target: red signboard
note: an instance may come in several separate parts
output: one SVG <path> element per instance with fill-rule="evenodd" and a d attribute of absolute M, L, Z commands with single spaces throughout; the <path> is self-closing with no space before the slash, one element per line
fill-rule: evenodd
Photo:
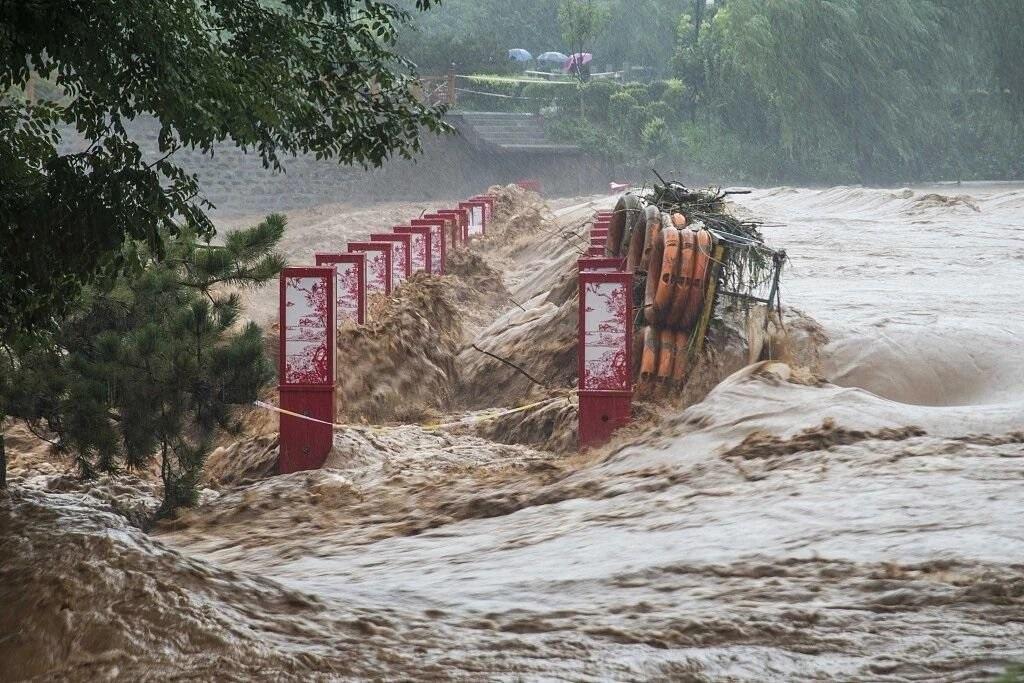
<path fill-rule="evenodd" d="M 625 262 L 625 258 L 609 257 L 583 257 L 577 260 L 579 271 L 614 272 L 618 272 L 624 270 Z"/>
<path fill-rule="evenodd" d="M 342 321 L 349 320 L 358 324 L 364 324 L 366 312 L 366 255 L 362 253 L 315 253 L 315 261 L 318 266 L 334 266 L 336 270 L 336 298 L 337 322 L 340 326 Z"/>
<path fill-rule="evenodd" d="M 470 216 L 471 218 L 467 233 L 469 237 L 477 236 L 481 236 L 485 234 L 488 221 L 487 215 L 488 203 L 486 200 L 477 197 L 469 199 L 466 203 L 471 206 Z"/>
<path fill-rule="evenodd" d="M 465 241 L 465 234 L 468 229 L 468 217 L 462 209 L 440 209 L 427 216 L 437 216 L 444 217 L 448 221 L 448 230 L 446 234 L 450 245 L 453 245 Z"/>
<path fill-rule="evenodd" d="M 599 272 L 583 270 L 579 274 L 579 315 L 578 382 L 580 403 L 579 424 L 579 438 L 581 446 L 591 446 L 607 441 L 614 429 L 628 422 L 632 395 L 631 366 L 633 317 L 632 302 L 632 274 L 620 272 Z"/>
<path fill-rule="evenodd" d="M 495 197 L 488 195 L 477 195 L 471 199 L 474 200 L 479 200 L 485 202 L 484 220 L 485 224 L 489 224 L 491 222 L 495 203 Z"/>
<path fill-rule="evenodd" d="M 464 212 L 463 231 L 463 241 L 468 241 L 475 226 L 477 205 L 471 200 L 458 203 L 458 209 Z M 482 222 L 482 207 L 480 207 L 480 218 Z M 482 224 L 480 227 L 482 232 Z"/>
<path fill-rule="evenodd" d="M 443 217 L 425 218 L 412 219 L 411 224 L 415 227 L 419 227 L 426 226 L 431 228 L 431 244 L 432 248 L 431 259 L 431 272 L 434 274 L 443 274 L 447 258 L 447 238 L 445 234 L 446 221 Z"/>
<path fill-rule="evenodd" d="M 412 268 L 414 272 L 419 271 L 432 272 L 431 256 L 432 238 L 430 226 L 395 226 L 392 231 L 398 234 L 408 234 L 413 238 L 412 257 Z"/>
<path fill-rule="evenodd" d="M 412 272 L 412 251 L 411 236 L 406 234 L 388 233 L 371 233 L 370 240 L 377 242 L 394 242 L 394 260 L 392 264 L 394 279 L 396 285 L 410 276 Z"/>
<path fill-rule="evenodd" d="M 282 270 L 280 277 L 280 295 L 279 400 L 282 409 L 322 421 L 316 422 L 282 413 L 280 420 L 279 472 L 286 473 L 321 467 L 332 447 L 333 433 L 331 424 L 335 418 L 335 355 L 336 269 L 333 265 L 312 267 L 289 267 Z"/>
<path fill-rule="evenodd" d="M 279 374 L 282 384 L 295 385 L 325 385 L 334 383 L 334 356 L 333 351 L 334 325 L 329 324 L 335 317 L 335 268 L 330 266 L 313 267 L 290 267 L 283 270 L 280 279 L 280 297 L 281 345 L 279 363 Z"/>
<path fill-rule="evenodd" d="M 366 288 L 369 293 L 381 293 L 390 296 L 393 285 L 393 247 L 391 243 L 379 242 L 351 242 L 346 246 L 349 252 L 366 254 Z"/>

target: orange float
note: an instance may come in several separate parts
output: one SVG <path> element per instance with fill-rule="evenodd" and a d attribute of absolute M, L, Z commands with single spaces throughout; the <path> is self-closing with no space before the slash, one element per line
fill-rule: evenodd
<path fill-rule="evenodd" d="M 668 321 L 673 299 L 673 280 L 677 277 L 680 252 L 680 236 L 679 231 L 670 225 L 666 225 L 662 229 L 663 254 L 661 263 L 660 274 L 655 295 L 655 316 L 660 321 Z"/>
<path fill-rule="evenodd" d="M 675 227 L 680 228 L 686 227 L 687 223 L 686 217 L 681 213 L 676 212 L 671 215 L 672 223 Z"/>
<path fill-rule="evenodd" d="M 641 377 L 648 377 L 656 373 L 658 368 L 659 342 L 659 338 L 657 332 L 653 326 L 648 326 L 644 328 L 643 339 L 643 347 L 641 367 Z"/>
<path fill-rule="evenodd" d="M 627 194 L 621 197 L 617 203 L 609 223 L 609 228 L 605 243 L 605 255 L 616 257 L 626 257 L 634 238 L 634 233 L 645 230 L 644 221 L 645 214 L 644 205 L 637 196 Z M 629 272 L 633 272 L 633 268 L 628 268 Z"/>
<path fill-rule="evenodd" d="M 672 374 L 672 378 L 676 383 L 681 384 L 685 378 L 688 364 L 689 344 L 689 334 L 683 330 L 675 330 L 673 339 L 674 355 Z"/>
<path fill-rule="evenodd" d="M 663 215 L 655 206 L 648 206 L 645 210 L 645 232 L 643 248 L 639 263 L 642 271 L 648 271 L 651 264 L 651 253 L 653 246 L 660 236 L 660 232 L 663 224 Z"/>
<path fill-rule="evenodd" d="M 713 244 L 712 236 L 708 230 L 702 229 L 696 233 L 696 242 L 694 272 L 688 288 L 686 309 L 686 313 L 680 324 L 687 329 L 692 328 L 702 312 Z"/>
<path fill-rule="evenodd" d="M 653 325 L 657 323 L 655 300 L 661 273 L 664 247 L 662 235 L 660 215 L 657 223 L 658 229 L 652 232 L 649 225 L 647 241 L 649 245 L 649 260 L 647 268 L 647 276 L 645 284 L 644 309 L 644 319 L 648 324 Z"/>
<path fill-rule="evenodd" d="M 648 229 L 650 213 L 642 208 L 635 216 L 628 233 L 623 239 L 629 241 L 623 245 L 623 254 L 626 258 L 626 271 L 633 272 L 642 271 L 646 269 L 641 265 L 644 252 Z"/>
<path fill-rule="evenodd" d="M 675 333 L 671 330 L 662 328 L 658 333 L 659 343 L 659 351 L 657 375 L 662 379 L 671 379 L 673 372 L 673 366 L 676 355 L 676 350 L 674 342 Z"/>
<path fill-rule="evenodd" d="M 689 228 L 684 228 L 679 231 L 681 244 L 680 249 L 680 264 L 676 274 L 672 281 L 670 311 L 663 319 L 668 327 L 676 328 L 681 325 L 686 313 L 686 307 L 688 302 L 689 284 L 693 276 L 695 261 L 696 238 L 693 230 Z"/>

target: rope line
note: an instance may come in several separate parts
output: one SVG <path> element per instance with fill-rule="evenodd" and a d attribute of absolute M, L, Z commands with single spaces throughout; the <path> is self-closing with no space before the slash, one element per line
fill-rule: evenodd
<path fill-rule="evenodd" d="M 549 402 L 552 399 L 546 399 L 512 409 L 494 412 L 488 412 L 446 423 L 437 423 L 418 426 L 426 431 L 433 431 L 458 426 L 469 425 L 492 420 L 527 410 Z M 377 432 L 384 431 L 391 428 L 379 426 L 367 426 L 336 423 L 315 418 L 281 408 L 256 399 L 252 404 L 258 407 L 285 415 L 332 427 L 335 430 L 348 429 Z M 563 400 L 568 404 L 572 402 L 568 397 Z"/>

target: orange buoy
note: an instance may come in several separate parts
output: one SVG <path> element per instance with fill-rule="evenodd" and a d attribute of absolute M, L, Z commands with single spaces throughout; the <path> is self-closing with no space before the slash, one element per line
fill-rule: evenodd
<path fill-rule="evenodd" d="M 651 268 L 651 254 L 654 243 L 659 239 L 663 222 L 661 212 L 654 206 L 648 206 L 645 210 L 645 235 L 643 247 L 639 263 L 640 270 L 647 271 Z"/>
<path fill-rule="evenodd" d="M 686 377 L 688 363 L 689 345 L 689 336 L 687 332 L 683 330 L 675 330 L 673 339 L 674 355 L 672 374 L 672 380 L 680 385 Z"/>
<path fill-rule="evenodd" d="M 630 374 L 631 380 L 635 381 L 641 375 L 641 371 L 643 359 L 644 343 L 644 333 L 643 329 L 636 329 L 631 339 L 632 343 L 631 354 L 631 363 Z"/>
<path fill-rule="evenodd" d="M 631 216 L 632 220 L 629 230 L 628 235 L 624 236 L 623 254 L 626 258 L 626 272 L 635 272 L 639 270 L 646 270 L 641 265 L 642 257 L 644 253 L 648 230 L 649 211 L 642 209 Z"/>
<path fill-rule="evenodd" d="M 641 366 L 641 377 L 647 377 L 653 375 L 657 371 L 659 350 L 659 338 L 657 332 L 654 327 L 649 325 L 643 329 L 643 350 Z"/>
<path fill-rule="evenodd" d="M 664 319 L 668 326 L 674 328 L 679 327 L 686 313 L 686 307 L 688 300 L 689 284 L 692 277 L 695 258 L 695 248 L 696 242 L 694 230 L 688 228 L 684 228 L 679 231 L 681 244 L 680 249 L 680 265 L 676 276 L 673 280 L 673 286 L 671 292 L 671 304 L 670 311 Z"/>
<path fill-rule="evenodd" d="M 659 321 L 667 321 L 672 303 L 673 285 L 673 279 L 677 277 L 680 247 L 680 232 L 670 225 L 665 225 L 662 230 L 663 255 L 655 299 L 655 314 Z"/>
<path fill-rule="evenodd" d="M 672 222 L 675 227 L 680 228 L 686 227 L 687 223 L 687 218 L 681 213 L 677 212 L 672 214 Z"/>
<path fill-rule="evenodd" d="M 710 269 L 710 261 L 713 245 L 713 241 L 710 231 L 701 228 L 696 234 L 696 240 L 695 259 L 693 277 L 688 288 L 686 310 L 686 314 L 680 323 L 684 328 L 691 329 L 702 313 L 708 276 Z"/>
<path fill-rule="evenodd" d="M 655 303 L 656 295 L 661 274 L 661 268 L 663 260 L 663 252 L 664 248 L 662 234 L 660 216 L 657 223 L 658 229 L 653 232 L 649 229 L 647 242 L 650 246 L 649 261 L 645 285 L 644 308 L 644 320 L 651 325 L 657 324 L 658 320 Z"/>
<path fill-rule="evenodd" d="M 667 329 L 661 329 L 658 334 L 659 340 L 657 376 L 662 379 L 670 379 L 672 376 L 674 363 L 676 352 L 674 341 L 675 334 L 673 330 Z"/>

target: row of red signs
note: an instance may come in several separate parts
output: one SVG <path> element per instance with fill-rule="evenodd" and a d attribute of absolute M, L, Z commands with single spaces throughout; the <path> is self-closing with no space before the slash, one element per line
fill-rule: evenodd
<path fill-rule="evenodd" d="M 625 259 L 605 257 L 605 245 L 612 215 L 610 211 L 595 214 L 590 233 L 591 244 L 585 256 L 578 260 L 579 293 L 578 378 L 579 411 L 578 435 L 581 448 L 597 446 L 607 441 L 614 430 L 628 423 L 630 417 L 632 393 L 632 337 L 633 327 L 632 274 L 624 271 Z"/>
<path fill-rule="evenodd" d="M 378 292 L 387 295 L 402 281 L 416 272 L 444 274 L 449 245 L 464 244 L 474 236 L 484 234 L 494 209 L 494 197 L 476 196 L 452 209 L 439 210 L 411 220 L 408 225 L 394 226 L 390 232 L 371 233 L 365 241 L 348 242 L 346 251 L 315 253 L 315 266 L 286 267 L 280 275 L 280 323 L 279 378 L 280 408 L 316 420 L 312 421 L 285 414 L 281 416 L 279 471 L 285 473 L 321 467 L 333 444 L 333 423 L 335 419 L 336 327 L 347 319 L 361 325 L 365 322 L 368 294 Z"/>
<path fill-rule="evenodd" d="M 325 385 L 334 383 L 333 340 L 335 326 L 346 320 L 361 324 L 366 323 L 367 296 L 375 292 L 390 296 L 395 287 L 415 272 L 444 274 L 450 245 L 463 244 L 473 237 L 485 234 L 493 209 L 494 197 L 477 196 L 459 204 L 456 209 L 443 209 L 414 218 L 406 225 L 394 226 L 390 232 L 371 233 L 367 240 L 349 242 L 345 252 L 319 252 L 315 254 L 315 267 L 289 267 L 282 272 L 280 302 L 281 338 L 279 377 L 282 385 Z"/>

